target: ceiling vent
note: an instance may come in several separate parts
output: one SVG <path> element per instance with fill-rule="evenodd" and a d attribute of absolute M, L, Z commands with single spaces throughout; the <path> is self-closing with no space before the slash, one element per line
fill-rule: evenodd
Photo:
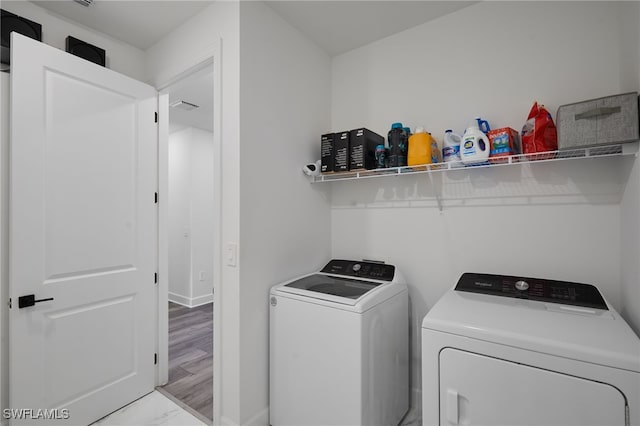
<path fill-rule="evenodd" d="M 76 2 L 82 5 L 87 7 L 91 5 L 92 4 L 94 0 L 73 0 Z"/>
<path fill-rule="evenodd" d="M 190 111 L 200 107 L 199 106 L 195 104 L 181 100 L 174 102 L 170 104 L 170 107 L 184 110 L 189 111 Z"/>

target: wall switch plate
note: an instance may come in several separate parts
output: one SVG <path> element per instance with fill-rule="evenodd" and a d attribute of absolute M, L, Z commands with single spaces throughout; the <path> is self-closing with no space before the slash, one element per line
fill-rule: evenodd
<path fill-rule="evenodd" d="M 225 260 L 227 265 L 235 267 L 237 264 L 237 243 L 233 242 L 227 242 L 225 248 Z"/>

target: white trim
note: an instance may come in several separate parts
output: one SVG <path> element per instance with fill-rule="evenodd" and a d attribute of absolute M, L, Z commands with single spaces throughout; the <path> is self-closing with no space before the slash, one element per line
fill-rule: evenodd
<path fill-rule="evenodd" d="M 182 64 L 170 72 L 163 73 L 156 86 L 163 97 L 167 95 L 169 86 L 189 75 L 213 63 L 213 101 L 214 185 L 214 209 L 212 215 L 214 243 L 213 260 L 213 302 L 217 307 L 221 306 L 222 294 L 222 243 L 220 239 L 222 232 L 222 119 L 222 104 L 221 99 L 222 89 L 221 56 L 222 39 L 217 40 L 189 63 Z M 159 232 L 159 293 L 158 302 L 160 315 L 168 307 L 168 225 L 167 221 L 168 167 L 168 122 L 167 124 L 167 135 L 159 138 Z M 213 330 L 214 365 L 213 384 L 214 402 L 213 425 L 221 425 L 222 389 L 222 353 L 219 341 L 222 335 L 222 309 L 214 309 Z M 162 360 L 168 360 L 168 332 L 163 331 L 165 315 L 159 325 L 158 345 L 160 362 L 158 377 L 168 377 L 168 364 L 162 364 Z"/>
<path fill-rule="evenodd" d="M 194 298 L 188 297 L 168 291 L 168 301 L 187 307 L 191 308 L 214 302 L 213 301 L 213 295 L 212 293 L 205 295 L 199 296 Z"/>
<path fill-rule="evenodd" d="M 242 426 L 256 426 L 269 425 L 269 407 L 265 407 L 249 419 L 243 422 L 242 421 Z M 240 426 L 232 420 L 226 417 L 222 416 L 220 419 L 220 426 Z"/>
<path fill-rule="evenodd" d="M 420 388 L 412 388 L 411 391 L 410 404 L 409 411 L 401 421 L 400 426 L 418 425 L 422 425 L 422 393 Z"/>
<path fill-rule="evenodd" d="M 220 416 L 220 423 L 218 423 L 218 425 L 223 426 L 239 426 L 239 425 L 230 419 L 226 417 L 222 416 L 221 418 Z"/>
<path fill-rule="evenodd" d="M 192 306 L 190 307 L 195 307 L 211 303 L 213 302 L 213 293 L 208 294 L 192 298 L 191 299 Z"/>
<path fill-rule="evenodd" d="M 156 373 L 156 386 L 161 386 L 168 383 L 168 284 L 169 269 L 168 264 L 168 232 L 162 232 L 163 229 L 168 229 L 168 211 L 167 207 L 168 177 L 169 101 L 169 95 L 165 93 L 159 93 L 158 100 L 158 215 L 158 271 L 157 296 L 158 306 L 157 310 L 158 330 L 157 346 L 158 362 Z"/>
<path fill-rule="evenodd" d="M 168 294 L 168 301 L 171 302 L 184 306 L 188 307 L 192 307 L 191 305 L 191 301 L 189 297 L 183 296 L 169 291 Z"/>
<path fill-rule="evenodd" d="M 0 138 L 0 409 L 9 408 L 9 326 L 8 322 L 9 316 L 8 300 L 9 294 L 9 281 L 8 266 L 9 252 L 8 248 L 9 226 L 9 151 L 10 139 L 9 135 L 10 125 L 10 117 L 9 102 L 11 81 L 9 75 L 2 73 L 3 82 L 0 91 L 1 99 Z M 0 425 L 8 425 L 8 421 L 0 416 Z"/>
<path fill-rule="evenodd" d="M 243 423 L 243 425 L 250 426 L 257 425 L 255 426 L 262 425 L 269 425 L 269 407 L 265 407 L 253 416 L 250 419 Z"/>
<path fill-rule="evenodd" d="M 214 63 L 215 54 L 214 51 L 219 46 L 212 45 L 207 51 L 198 57 L 199 59 L 193 61 L 191 65 L 186 67 L 181 67 L 180 71 L 176 70 L 176 74 L 161 81 L 157 86 L 157 90 L 162 93 L 166 93 L 168 88 L 174 84 L 207 67 Z"/>

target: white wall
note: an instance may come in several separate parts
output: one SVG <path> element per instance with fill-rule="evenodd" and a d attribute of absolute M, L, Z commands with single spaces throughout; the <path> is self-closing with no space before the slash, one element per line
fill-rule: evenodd
<path fill-rule="evenodd" d="M 455 172 L 433 176 L 445 199 L 442 214 L 435 207 L 433 188 L 425 175 L 332 184 L 332 257 L 384 259 L 403 269 L 411 288 L 413 322 L 414 362 L 413 385 L 416 398 L 420 388 L 419 363 L 419 323 L 428 310 L 448 288 L 453 286 L 462 272 L 473 271 L 544 277 L 597 284 L 615 308 L 621 308 L 621 201 L 630 159 L 602 160 Z M 629 62 L 621 28 L 624 5 L 612 2 L 481 2 L 452 14 L 333 58 L 332 129 L 338 131 L 364 126 L 385 135 L 394 120 L 413 126 L 424 124 L 440 141 L 446 128 L 462 132 L 468 121 L 479 114 L 495 127 L 510 126 L 520 131 L 534 99 L 544 103 L 552 114 L 563 104 L 637 89 L 637 63 Z M 630 25 L 638 28 L 637 18 Z"/>
<path fill-rule="evenodd" d="M 215 58 L 221 66 L 221 123 L 214 122 L 221 134 L 222 211 L 221 215 L 222 231 L 221 242 L 239 242 L 240 205 L 239 112 L 240 67 L 239 58 L 239 3 L 234 1 L 220 1 L 213 4 L 175 30 L 158 43 L 146 51 L 146 66 L 149 76 L 149 81 L 157 87 L 166 83 L 173 77 L 206 58 L 207 54 L 219 41 L 221 45 L 220 58 Z M 223 391 L 213 396 L 221 401 L 215 406 L 216 413 L 221 415 L 222 423 L 238 425 L 240 416 L 240 386 L 251 386 L 240 382 L 240 311 L 239 268 L 223 265 L 221 272 L 221 290 L 219 295 L 222 332 L 216 338 L 216 355 L 224 366 L 221 377 L 216 377 Z"/>
<path fill-rule="evenodd" d="M 169 207 L 168 211 L 169 229 L 169 300 L 191 307 L 213 301 L 213 223 L 211 216 L 214 208 L 213 193 L 213 133 L 190 127 L 169 136 Z M 200 281 L 200 272 L 204 272 L 204 279 Z"/>
<path fill-rule="evenodd" d="M 621 264 L 622 272 L 622 314 L 640 337 L 640 187 L 640 164 L 636 161 L 631 169 L 630 174 L 621 205 L 622 260 Z M 630 65 L 630 73 L 624 77 L 632 80 L 636 76 L 639 80 L 635 90 L 640 91 L 640 28 L 637 24 L 640 19 L 640 2 L 627 2 L 621 12 L 623 17 L 624 31 L 622 39 Z"/>
<path fill-rule="evenodd" d="M 191 241 L 190 237 L 191 231 L 190 208 L 191 175 L 190 171 L 191 153 L 189 142 L 191 138 L 191 129 L 189 128 L 169 135 L 169 174 L 168 213 L 169 237 L 169 281 L 168 285 L 169 293 L 169 300 L 183 304 L 190 305 L 191 300 Z"/>
<path fill-rule="evenodd" d="M 198 305 L 212 301 L 213 278 L 213 246 L 214 240 L 213 222 L 211 218 L 211 213 L 214 209 L 213 186 L 214 173 L 213 168 L 213 133 L 193 127 L 192 132 L 191 163 L 191 276 L 191 291 L 192 305 Z M 205 274 L 201 278 L 201 273 Z"/>
<path fill-rule="evenodd" d="M 143 51 L 111 37 L 80 25 L 25 0 L 3 0 L 1 5 L 3 9 L 42 24 L 42 34 L 43 42 L 64 51 L 66 37 L 70 35 L 105 49 L 107 58 L 106 67 L 141 81 L 146 81 L 144 55 Z"/>
<path fill-rule="evenodd" d="M 0 73 L 0 410 L 8 407 L 8 379 L 9 375 L 8 362 L 9 345 L 8 326 L 9 311 L 7 303 L 9 293 L 8 288 L 9 283 L 8 278 L 8 231 L 9 169 L 9 75 L 5 73 Z M 0 423 L 4 424 L 4 420 L 0 418 Z"/>
<path fill-rule="evenodd" d="M 621 297 L 622 301 L 621 314 L 630 324 L 640 337 L 640 164 L 637 160 L 632 166 L 628 182 L 624 194 L 621 206 L 621 236 L 622 240 L 621 259 L 621 276 L 622 282 Z"/>
<path fill-rule="evenodd" d="M 287 279 L 319 269 L 330 257 L 330 219 L 329 208 L 323 188 L 310 185 L 301 170 L 302 166 L 319 158 L 319 136 L 330 128 L 330 57 L 285 22 L 266 5 L 258 2 L 241 2 L 241 179 L 241 245 L 241 353 L 241 424 L 268 424 L 268 317 L 269 313 L 268 294 L 270 287 Z"/>

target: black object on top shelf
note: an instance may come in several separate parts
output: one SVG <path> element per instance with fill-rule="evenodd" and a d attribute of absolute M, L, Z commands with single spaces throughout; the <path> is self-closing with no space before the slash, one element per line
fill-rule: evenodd
<path fill-rule="evenodd" d="M 10 36 L 11 32 L 16 32 L 36 40 L 38 41 L 42 41 L 42 28 L 41 24 L 35 22 L 2 9 L 0 9 L 0 45 L 1 47 L 0 62 L 7 64 L 10 64 Z"/>
<path fill-rule="evenodd" d="M 65 50 L 67 52 L 104 67 L 106 66 L 106 54 L 105 50 L 101 48 L 71 36 L 66 37 Z"/>

